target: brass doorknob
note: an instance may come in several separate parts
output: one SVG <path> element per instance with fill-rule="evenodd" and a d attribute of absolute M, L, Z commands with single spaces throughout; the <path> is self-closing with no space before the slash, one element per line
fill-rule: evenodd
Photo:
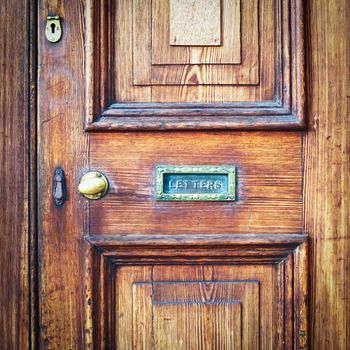
<path fill-rule="evenodd" d="M 99 199 L 105 196 L 108 190 L 109 186 L 108 181 L 104 174 L 100 172 L 96 171 L 90 171 L 81 178 L 80 183 L 78 187 L 78 191 L 86 197 L 86 198 L 94 200 Z"/>

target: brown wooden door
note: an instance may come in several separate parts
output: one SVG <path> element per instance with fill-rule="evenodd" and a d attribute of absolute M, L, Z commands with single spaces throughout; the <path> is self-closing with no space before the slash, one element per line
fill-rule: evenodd
<path fill-rule="evenodd" d="M 39 241 L 40 339 L 42 348 L 63 349 L 262 349 L 305 348 L 307 344 L 307 297 L 306 235 L 303 228 L 302 130 L 305 126 L 304 54 L 303 11 L 301 0 L 208 0 L 204 1 L 184 0 L 98 0 L 55 2 L 41 0 L 39 10 L 39 32 L 44 32 L 47 15 L 60 15 L 63 35 L 58 43 L 50 43 L 43 35 L 39 35 L 39 216 Z M 100 200 L 88 200 L 77 191 L 82 176 L 91 170 L 102 172 L 109 180 L 109 192 Z M 56 169 L 64 172 L 65 182 L 61 176 L 54 176 Z M 227 167 L 236 173 L 228 175 Z"/>

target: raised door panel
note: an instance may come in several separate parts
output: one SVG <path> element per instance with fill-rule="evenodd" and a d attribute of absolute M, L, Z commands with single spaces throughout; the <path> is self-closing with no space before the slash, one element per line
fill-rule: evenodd
<path fill-rule="evenodd" d="M 304 87 L 303 18 L 301 0 L 244 0 L 199 1 L 193 0 L 113 0 L 87 0 L 87 17 L 86 74 L 87 82 L 86 111 L 87 117 L 86 130 L 107 130 L 212 129 L 258 129 L 299 128 L 304 125 Z"/>
<path fill-rule="evenodd" d="M 87 341 L 92 347 L 108 348 L 161 349 L 267 349 L 298 348 L 305 346 L 307 325 L 304 300 L 306 282 L 305 267 L 305 235 L 295 235 L 285 239 L 257 235 L 248 239 L 227 237 L 218 241 L 201 238 L 196 240 L 175 238 L 172 244 L 168 239 L 139 237 L 134 240 L 119 236 L 104 238 L 93 236 L 87 238 L 89 246 L 87 260 L 89 269 L 86 292 L 87 332 Z M 217 249 L 220 244 L 225 244 L 225 251 Z"/>

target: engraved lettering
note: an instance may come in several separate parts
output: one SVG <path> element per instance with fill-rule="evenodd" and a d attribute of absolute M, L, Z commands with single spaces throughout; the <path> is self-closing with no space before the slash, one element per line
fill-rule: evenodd
<path fill-rule="evenodd" d="M 221 181 L 205 180 L 188 180 L 184 179 L 182 180 L 170 180 L 169 183 L 169 189 L 172 190 L 176 190 L 180 189 L 185 190 L 192 190 L 190 189 L 199 190 L 219 190 L 223 188 L 223 182 Z"/>
<path fill-rule="evenodd" d="M 235 168 L 227 168 L 220 166 L 202 166 L 192 167 L 183 166 L 177 167 L 159 168 L 157 175 L 157 198 L 160 200 L 193 200 L 197 201 L 204 200 L 235 200 L 235 195 L 234 191 L 235 187 Z"/>
<path fill-rule="evenodd" d="M 215 188 L 217 189 L 221 189 L 222 187 L 222 182 L 220 181 L 216 181 L 215 184 Z"/>

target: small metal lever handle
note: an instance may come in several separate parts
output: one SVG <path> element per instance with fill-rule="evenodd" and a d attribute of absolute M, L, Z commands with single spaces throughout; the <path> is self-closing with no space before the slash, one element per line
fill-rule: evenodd
<path fill-rule="evenodd" d="M 78 187 L 78 191 L 82 194 L 89 199 L 96 200 L 101 198 L 105 196 L 108 190 L 109 186 L 108 181 L 104 174 L 100 172 L 96 171 L 90 171 L 83 176 Z"/>

